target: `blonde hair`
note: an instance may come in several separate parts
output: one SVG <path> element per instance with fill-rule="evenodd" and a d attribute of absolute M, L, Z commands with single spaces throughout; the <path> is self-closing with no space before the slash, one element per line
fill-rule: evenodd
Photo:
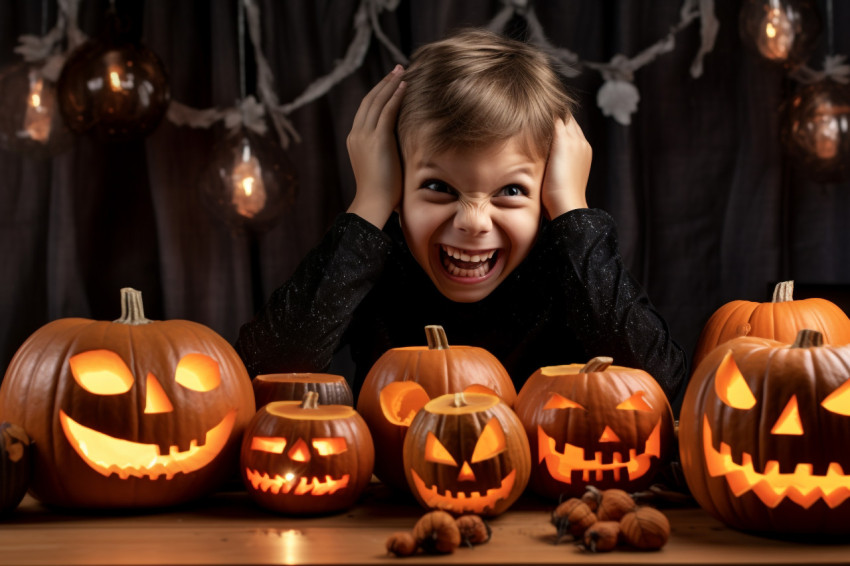
<path fill-rule="evenodd" d="M 402 152 L 409 153 L 412 143 L 424 144 L 426 151 L 437 153 L 453 149 L 485 147 L 522 134 L 526 152 L 531 156 L 546 158 L 552 138 L 554 118 L 559 117 L 566 119 L 571 115 L 574 104 L 554 70 L 547 55 L 536 47 L 481 29 L 466 29 L 446 39 L 425 45 L 416 50 L 404 75 L 407 87 L 400 109 L 397 128 Z"/>

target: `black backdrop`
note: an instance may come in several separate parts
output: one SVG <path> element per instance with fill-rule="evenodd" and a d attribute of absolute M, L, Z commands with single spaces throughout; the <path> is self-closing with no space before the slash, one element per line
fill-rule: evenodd
<path fill-rule="evenodd" d="M 78 137 L 70 151 L 45 162 L 0 150 L 0 366 L 5 367 L 20 343 L 43 323 L 62 317 L 118 318 L 120 288 L 127 285 L 142 290 L 149 318 L 183 318 L 202 322 L 232 341 L 239 327 L 287 276 L 353 196 L 353 183 L 344 142 L 360 99 L 394 64 L 388 51 L 374 38 L 361 68 L 326 95 L 290 115 L 303 140 L 289 149 L 301 184 L 295 205 L 264 233 L 234 233 L 214 219 L 201 204 L 196 184 L 215 141 L 213 130 L 178 127 L 166 120 L 146 139 L 113 146 Z M 582 105 L 577 117 L 595 151 L 588 193 L 589 204 L 609 210 L 618 222 L 622 255 L 669 323 L 677 340 L 691 353 L 703 323 L 718 306 L 731 299 L 768 300 L 768 290 L 778 279 L 832 285 L 850 283 L 850 244 L 845 223 L 850 209 L 850 184 L 815 184 L 784 157 L 779 137 L 780 107 L 798 84 L 741 47 L 737 23 L 740 1 L 716 0 L 720 28 L 713 51 L 705 57 L 703 76 L 693 79 L 688 71 L 700 43 L 698 21 L 676 36 L 676 48 L 635 73 L 641 103 L 628 128 L 603 115 L 594 102 L 602 77 L 591 71 L 569 81 Z M 236 0 L 116 0 L 117 8 L 168 67 L 173 98 L 194 108 L 231 107 L 239 94 Z M 260 0 L 264 52 L 272 67 L 280 101 L 291 102 L 314 80 L 330 71 L 351 42 L 357 0 Z M 631 57 L 660 39 L 680 20 L 681 0 L 536 0 L 535 7 L 549 40 L 589 61 L 606 61 L 619 52 Z M 395 12 L 384 12 L 379 19 L 386 34 L 405 53 L 462 25 L 485 25 L 503 6 L 498 0 L 402 0 Z M 0 0 L 0 65 L 16 61 L 13 49 L 21 33 L 40 33 L 44 3 L 52 26 L 57 8 L 52 1 Z M 850 5 L 835 1 L 835 52 L 850 52 Z M 94 35 L 108 2 L 83 0 L 79 20 L 82 31 Z M 809 65 L 821 69 L 826 37 Z M 521 20 L 510 28 L 521 33 Z"/>

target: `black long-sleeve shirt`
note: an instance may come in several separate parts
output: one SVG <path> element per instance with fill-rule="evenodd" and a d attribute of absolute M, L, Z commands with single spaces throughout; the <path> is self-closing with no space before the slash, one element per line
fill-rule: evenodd
<path fill-rule="evenodd" d="M 529 375 L 542 366 L 585 362 L 596 356 L 612 356 L 615 364 L 644 369 L 658 381 L 671 401 L 686 378 L 687 366 L 684 351 L 672 340 L 666 323 L 624 265 L 619 254 L 615 225 L 609 214 L 594 208 L 571 211 L 545 224 L 529 256 L 487 297 L 475 303 L 454 303 L 439 292 L 408 250 L 395 216 L 382 232 L 355 214 L 341 214 L 319 245 L 308 254 L 288 281 L 275 291 L 256 317 L 241 328 L 236 347 L 252 377 L 263 373 L 327 371 L 335 351 L 348 344 L 356 366 L 353 387 L 356 395 L 371 365 L 389 348 L 425 344 L 424 326 L 431 324 L 443 325 L 450 344 L 480 346 L 495 355 L 505 366 L 519 390 Z"/>

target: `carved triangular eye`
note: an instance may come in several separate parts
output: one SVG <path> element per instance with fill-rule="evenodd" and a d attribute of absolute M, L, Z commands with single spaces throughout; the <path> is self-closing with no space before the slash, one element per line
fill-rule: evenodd
<path fill-rule="evenodd" d="M 553 393 L 549 400 L 543 408 L 544 410 L 555 409 L 570 409 L 572 408 L 585 409 L 582 405 L 565 397 L 564 397 L 557 393 Z"/>
<path fill-rule="evenodd" d="M 282 454 L 287 443 L 286 437 L 253 437 L 252 440 L 251 449 L 263 452 L 278 454 Z"/>
<path fill-rule="evenodd" d="M 476 444 L 471 460 L 472 464 L 492 458 L 502 452 L 506 449 L 506 442 L 504 433 L 497 419 L 493 417 L 485 427 Z"/>
<path fill-rule="evenodd" d="M 821 404 L 826 409 L 831 412 L 845 416 L 850 416 L 850 378 L 829 395 Z"/>
<path fill-rule="evenodd" d="M 347 444 L 345 438 L 339 437 L 334 438 L 314 438 L 312 444 L 314 448 L 320 456 L 329 456 L 344 453 L 347 449 Z"/>
<path fill-rule="evenodd" d="M 122 358 L 117 354 L 109 350 L 102 349 L 88 351 L 75 355 L 69 359 L 70 366 L 73 377 L 80 386 L 87 391 L 99 395 L 115 395 L 125 393 L 131 389 L 134 382 L 134 378 L 130 370 Z"/>
<path fill-rule="evenodd" d="M 756 404 L 756 400 L 734 360 L 730 349 L 721 362 L 715 373 L 715 391 L 719 398 L 727 405 L 733 408 L 740 409 L 750 409 Z"/>
<path fill-rule="evenodd" d="M 456 467 L 457 463 L 448 451 L 438 439 L 429 431 L 426 438 L 425 453 L 426 461 L 454 466 Z"/>
<path fill-rule="evenodd" d="M 649 412 L 653 411 L 652 406 L 642 397 L 646 394 L 642 391 L 641 391 L 634 394 L 627 399 L 616 406 L 616 409 L 623 410 L 629 410 Z"/>

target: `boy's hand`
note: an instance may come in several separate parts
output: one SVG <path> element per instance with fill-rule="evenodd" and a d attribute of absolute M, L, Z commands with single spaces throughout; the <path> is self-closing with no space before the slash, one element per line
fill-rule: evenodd
<path fill-rule="evenodd" d="M 568 211 L 580 208 L 587 208 L 585 193 L 592 159 L 592 149 L 575 119 L 572 116 L 566 124 L 560 117 L 555 120 L 554 134 L 542 187 L 542 202 L 547 218 L 553 219 Z"/>
<path fill-rule="evenodd" d="M 347 138 L 347 146 L 356 182 L 356 194 L 347 212 L 358 214 L 381 230 L 393 211 L 400 203 L 402 191 L 402 173 L 395 133 L 395 125 L 405 85 L 402 81 L 403 67 L 398 66 L 365 96 L 355 116 L 352 128 Z"/>

